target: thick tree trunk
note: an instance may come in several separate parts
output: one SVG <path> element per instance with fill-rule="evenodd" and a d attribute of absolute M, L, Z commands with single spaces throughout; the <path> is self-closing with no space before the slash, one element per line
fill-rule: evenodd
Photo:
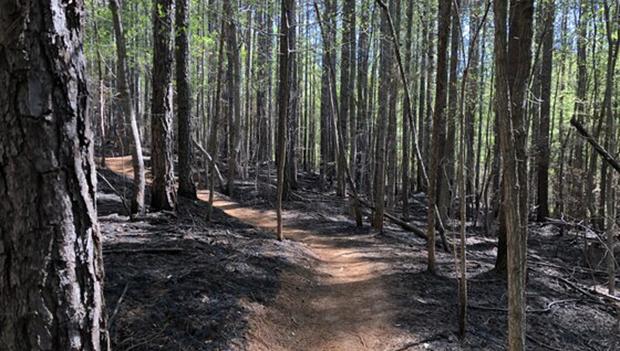
<path fill-rule="evenodd" d="M 5 1 L 0 3 L 0 26 L 3 36 L 0 46 L 0 166 L 0 287 L 0 348 L 10 351 L 33 350 L 109 350 L 103 293 L 104 276 L 101 245 L 102 239 L 98 228 L 95 204 L 96 173 L 93 155 L 94 142 L 87 110 L 88 97 L 82 41 L 84 1 L 61 2 L 25 2 Z"/>
<path fill-rule="evenodd" d="M 173 58 L 171 46 L 172 42 L 172 18 L 173 0 L 156 0 L 153 12 L 153 38 L 154 48 L 153 52 L 152 97 L 152 142 L 151 151 L 153 180 L 152 185 L 151 207 L 155 210 L 171 210 L 176 208 L 176 197 L 173 158 L 173 144 L 172 101 L 172 92 L 171 81 L 173 62 Z"/>
<path fill-rule="evenodd" d="M 190 198 L 196 198 L 196 188 L 191 176 L 192 152 L 191 134 L 192 130 L 191 91 L 189 77 L 189 44 L 188 37 L 189 27 L 188 23 L 189 15 L 189 0 L 176 0 L 175 11 L 175 35 L 176 83 L 177 91 L 176 98 L 178 133 L 177 137 L 178 147 L 179 186 L 178 191 L 180 195 Z"/>
<path fill-rule="evenodd" d="M 240 140 L 239 133 L 241 125 L 241 103 L 240 99 L 241 83 L 241 59 L 238 45 L 236 19 L 237 13 L 236 6 L 232 6 L 232 1 L 224 1 L 223 4 L 224 13 L 226 17 L 226 28 L 225 32 L 227 48 L 228 69 L 227 73 L 228 93 L 228 99 L 229 103 L 228 110 L 228 116 L 227 165 L 228 169 L 227 180 L 227 190 L 228 194 L 232 194 L 234 187 L 234 182 L 237 172 L 237 163 L 240 150 Z"/>

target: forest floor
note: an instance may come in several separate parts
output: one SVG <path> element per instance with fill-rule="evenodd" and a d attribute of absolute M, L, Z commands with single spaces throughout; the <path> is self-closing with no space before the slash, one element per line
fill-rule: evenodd
<path fill-rule="evenodd" d="M 438 249 L 438 275 L 426 273 L 426 242 L 388 222 L 381 235 L 367 227 L 356 228 L 341 200 L 333 194 L 317 191 L 317 175 L 302 173 L 298 193 L 304 200 L 285 202 L 284 233 L 288 240 L 278 242 L 273 233 L 275 222 L 272 187 L 239 181 L 232 198 L 217 194 L 212 223 L 205 222 L 208 192 L 200 190 L 198 200 L 180 199 L 177 213 L 150 213 L 142 218 L 130 220 L 120 199 L 130 194 L 130 158 L 107 159 L 108 169 L 99 169 L 98 209 L 104 241 L 105 287 L 113 347 L 117 350 L 498 350 L 504 350 L 506 335 L 506 281 L 492 272 L 496 251 L 496 240 L 473 230 L 467 233 L 469 302 L 467 336 L 462 342 L 457 335 L 457 286 L 454 257 Z M 612 350 L 620 348 L 615 307 L 588 289 L 592 286 L 605 284 L 605 274 L 585 268 L 579 232 L 561 234 L 555 225 L 534 225 L 530 226 L 528 282 L 528 346 L 532 350 Z M 424 218 L 423 197 L 419 195 L 412 208 L 413 222 L 422 225 Z"/>

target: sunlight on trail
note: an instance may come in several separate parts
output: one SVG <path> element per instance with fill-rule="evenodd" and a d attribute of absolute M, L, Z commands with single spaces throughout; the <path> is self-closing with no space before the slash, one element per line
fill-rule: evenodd
<path fill-rule="evenodd" d="M 394 316 L 399 312 L 386 293 L 381 275 L 387 268 L 385 263 L 376 262 L 364 257 L 367 251 L 362 247 L 338 247 L 345 233 L 323 233 L 305 228 L 300 229 L 293 226 L 295 218 L 303 217 L 303 213 L 292 210 L 284 212 L 284 233 L 286 238 L 307 245 L 317 258 L 315 266 L 305 272 L 295 268 L 284 270 L 280 276 L 281 288 L 275 300 L 250 320 L 249 341 L 249 350 L 333 350 L 338 351 L 361 350 L 385 350 L 394 348 L 411 337 L 394 325 Z M 276 225 L 276 211 L 247 207 L 215 193 L 214 206 L 229 215 L 260 229 L 274 232 Z M 132 177 L 131 157 L 108 158 L 106 164 L 112 171 Z M 198 190 L 198 200 L 208 202 L 209 190 Z M 377 244 L 371 236 L 365 236 L 370 245 Z M 349 238 L 360 240 L 361 235 Z M 317 229 L 322 222 L 317 219 Z"/>

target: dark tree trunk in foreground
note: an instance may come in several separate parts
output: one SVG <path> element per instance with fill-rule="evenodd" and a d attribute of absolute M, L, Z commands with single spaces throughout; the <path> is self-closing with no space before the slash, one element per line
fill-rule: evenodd
<path fill-rule="evenodd" d="M 110 0 L 109 5 L 112 15 L 114 27 L 117 55 L 117 83 L 122 107 L 125 118 L 129 119 L 132 137 L 132 163 L 134 176 L 133 181 L 133 190 L 131 205 L 131 212 L 140 215 L 144 214 L 145 210 L 144 198 L 145 194 L 145 173 L 140 134 L 135 112 L 131 99 L 128 81 L 128 73 L 126 47 L 124 32 L 118 0 Z"/>
<path fill-rule="evenodd" d="M 177 0 L 176 4 L 175 25 L 176 37 L 175 41 L 176 71 L 176 84 L 177 88 L 176 101 L 178 121 L 178 152 L 179 194 L 191 198 L 196 198 L 196 189 L 191 177 L 192 144 L 191 139 L 191 96 L 189 76 L 188 58 L 189 52 L 188 32 L 189 0 Z"/>
<path fill-rule="evenodd" d="M 494 0 L 495 33 L 496 85 L 496 100 L 499 125 L 501 162 L 503 171 L 502 188 L 502 213 L 505 217 L 507 246 L 508 314 L 508 350 L 525 350 L 526 319 L 525 312 L 526 303 L 525 284 L 527 261 L 527 250 L 528 186 L 526 158 L 527 130 L 525 104 L 528 76 L 530 72 L 533 12 L 533 0 L 511 0 L 509 16 L 506 1 Z"/>
<path fill-rule="evenodd" d="M 172 97 L 171 81 L 173 61 L 171 46 L 172 12 L 173 0 L 156 0 L 153 15 L 153 36 L 154 48 L 153 52 L 152 111 L 152 171 L 153 175 L 151 205 L 154 210 L 173 210 L 176 206 L 176 194 L 174 184 L 172 134 L 173 130 L 171 101 Z"/>
<path fill-rule="evenodd" d="M 436 94 L 431 141 L 431 165 L 428 173 L 429 177 L 428 202 L 429 202 L 428 213 L 427 235 L 428 239 L 428 270 L 433 273 L 435 272 L 435 208 L 438 191 L 438 187 L 441 183 L 442 176 L 441 161 L 444 155 L 444 143 L 446 136 L 445 126 L 446 118 L 445 118 L 447 103 L 447 84 L 448 80 L 447 59 L 448 35 L 450 27 L 451 0 L 439 0 L 438 15 L 438 24 L 437 69 Z"/>
<path fill-rule="evenodd" d="M 93 151 L 94 141 L 87 113 L 87 98 L 84 56 L 82 52 L 82 31 L 83 1 L 76 1 L 65 4 L 58 2 L 26 2 L 4 1 L 0 3 L 0 26 L 3 36 L 0 46 L 0 189 L 0 334 L 0 349 L 5 350 L 108 350 L 103 291 L 103 267 L 101 245 L 94 202 L 96 179 Z"/>

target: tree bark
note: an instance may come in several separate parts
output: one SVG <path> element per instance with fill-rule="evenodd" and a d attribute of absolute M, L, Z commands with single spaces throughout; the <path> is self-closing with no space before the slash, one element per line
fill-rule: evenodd
<path fill-rule="evenodd" d="M 176 0 L 175 11 L 175 30 L 176 82 L 177 91 L 176 98 L 178 133 L 177 139 L 178 145 L 179 186 L 178 191 L 180 195 L 190 198 L 196 198 L 196 188 L 191 176 L 192 154 L 192 148 L 191 135 L 192 131 L 191 104 L 191 93 L 189 75 L 189 39 L 188 41 L 189 27 L 188 23 L 189 17 L 189 0 Z"/>
<path fill-rule="evenodd" d="M 380 45 L 380 70 L 378 100 L 378 111 L 377 124 L 375 128 L 376 142 L 375 141 L 374 168 L 374 198 L 375 208 L 373 220 L 373 227 L 379 231 L 383 231 L 383 221 L 385 206 L 385 172 L 386 142 L 386 132 L 389 110 L 389 96 L 391 80 L 390 73 L 392 61 L 392 41 L 388 39 L 391 34 L 388 18 L 390 12 L 386 11 L 382 11 L 381 16 L 381 25 L 380 30 L 381 34 Z"/>
<path fill-rule="evenodd" d="M 152 98 L 152 140 L 151 151 L 153 180 L 152 185 L 151 207 L 155 210 L 173 210 L 176 206 L 176 197 L 173 158 L 173 140 L 172 105 L 172 93 L 171 82 L 173 58 L 171 46 L 172 42 L 171 37 L 173 0 L 156 0 L 153 12 L 153 39 L 154 47 L 153 51 Z"/>
<path fill-rule="evenodd" d="M 133 172 L 134 173 L 133 182 L 131 206 L 131 212 L 140 215 L 145 214 L 145 205 L 144 201 L 145 193 L 145 173 L 139 129 L 133 104 L 132 104 L 128 80 L 128 73 L 126 47 L 122 21 L 119 7 L 118 0 L 110 0 L 109 5 L 112 15 L 115 37 L 117 53 L 117 83 L 123 112 L 130 122 L 132 141 L 131 147 Z"/>
<path fill-rule="evenodd" d="M 538 127 L 538 133 L 537 176 L 537 221 L 544 221 L 549 215 L 549 174 L 550 152 L 550 136 L 549 138 L 551 89 L 552 73 L 555 9 L 554 2 L 545 2 L 540 6 L 544 6 L 543 13 L 543 19 L 545 31 L 543 34 L 542 45 L 542 58 L 540 75 L 541 89 L 540 96 L 541 100 L 540 109 L 540 123 Z"/>
<path fill-rule="evenodd" d="M 93 154 L 94 142 L 87 106 L 88 97 L 83 48 L 83 18 L 85 10 L 83 1 L 61 2 L 25 2 L 5 1 L 0 3 L 0 31 L 3 35 L 0 45 L 0 180 L 0 299 L 0 343 L 2 350 L 109 350 L 103 291 L 104 276 L 101 245 L 102 240 L 98 226 L 95 204 L 96 173 Z"/>
<path fill-rule="evenodd" d="M 282 0 L 281 5 L 281 15 L 279 49 L 279 77 L 278 100 L 278 120 L 276 160 L 277 166 L 277 198 L 276 202 L 277 218 L 277 234 L 278 240 L 283 240 L 284 236 L 282 230 L 282 201 L 284 188 L 285 176 L 286 149 L 287 131 L 287 122 L 289 115 L 290 92 L 289 90 L 291 75 L 290 46 L 289 48 L 292 32 L 290 24 L 295 15 L 292 10 L 294 7 L 293 2 L 296 0 Z"/>
<path fill-rule="evenodd" d="M 436 273 L 435 262 L 435 241 L 436 243 L 435 228 L 436 224 L 435 217 L 436 199 L 439 192 L 438 188 L 441 183 L 442 174 L 441 161 L 444 156 L 445 152 L 444 146 L 446 135 L 445 117 L 447 104 L 447 85 L 448 81 L 447 60 L 448 35 L 450 27 L 451 0 L 439 0 L 438 13 L 437 76 L 436 83 L 435 106 L 433 120 L 431 147 L 432 152 L 431 161 L 431 165 L 428 173 L 429 177 L 428 200 L 427 232 L 428 240 L 427 244 L 428 256 L 427 264 L 429 272 Z"/>
<path fill-rule="evenodd" d="M 237 16 L 236 6 L 232 6 L 232 1 L 224 1 L 223 6 L 226 22 L 225 33 L 227 50 L 228 68 L 227 73 L 228 103 L 228 116 L 227 165 L 228 169 L 227 180 L 227 192 L 230 196 L 234 189 L 234 182 L 237 172 L 237 162 L 240 149 L 240 139 L 239 135 L 241 118 L 241 100 L 240 96 L 241 86 L 241 60 L 237 37 L 236 15 Z"/>
<path fill-rule="evenodd" d="M 496 94 L 497 109 L 499 124 L 501 161 L 503 173 L 502 186 L 503 190 L 502 211 L 506 222 L 508 289 L 508 350 L 525 350 L 525 307 L 526 306 L 525 283 L 527 264 L 527 252 L 528 184 L 526 159 L 527 130 L 525 105 L 527 84 L 531 62 L 531 54 L 533 11 L 533 0 L 510 0 L 510 17 L 504 0 L 494 0 L 495 26 Z"/>

